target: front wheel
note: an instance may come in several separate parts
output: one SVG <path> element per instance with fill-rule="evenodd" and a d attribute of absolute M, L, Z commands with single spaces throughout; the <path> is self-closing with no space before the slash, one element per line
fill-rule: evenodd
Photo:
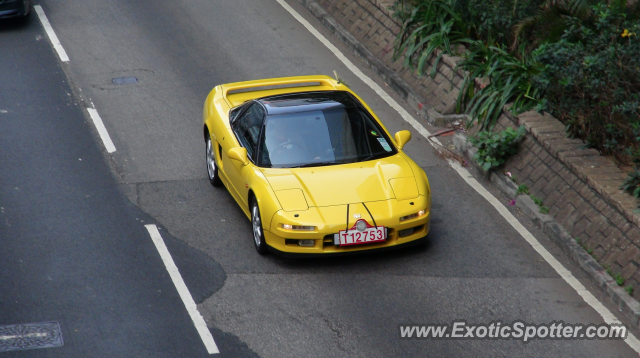
<path fill-rule="evenodd" d="M 252 228 L 254 243 L 256 249 L 259 254 L 264 255 L 267 251 L 267 245 L 264 238 L 264 234 L 262 226 L 261 218 L 258 205 L 255 198 L 251 200 L 251 216 Z"/>
<path fill-rule="evenodd" d="M 222 182 L 219 176 L 218 168 L 215 161 L 215 156 L 214 151 L 210 137 L 207 136 L 206 143 L 206 160 L 208 177 L 210 182 L 212 186 L 217 187 L 221 186 Z"/>

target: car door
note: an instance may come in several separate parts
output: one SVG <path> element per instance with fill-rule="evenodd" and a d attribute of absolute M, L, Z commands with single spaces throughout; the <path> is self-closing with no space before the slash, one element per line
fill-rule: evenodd
<path fill-rule="evenodd" d="M 242 147 L 246 148 L 248 158 L 250 162 L 248 165 L 244 165 L 239 161 L 230 159 L 225 154 L 225 159 L 229 162 L 222 165 L 226 165 L 226 171 L 229 181 L 235 192 L 236 199 L 244 210 L 248 211 L 248 177 L 252 171 L 257 159 L 257 147 L 265 116 L 265 112 L 262 106 L 258 103 L 253 103 L 232 125 L 232 129 Z"/>

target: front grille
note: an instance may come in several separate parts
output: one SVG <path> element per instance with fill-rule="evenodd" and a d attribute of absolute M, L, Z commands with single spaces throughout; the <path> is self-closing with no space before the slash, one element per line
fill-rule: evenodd
<path fill-rule="evenodd" d="M 398 231 L 398 236 L 401 237 L 406 237 L 412 235 L 417 232 L 421 231 L 423 227 L 423 225 L 419 225 L 421 226 L 412 227 L 412 228 L 405 229 Z"/>

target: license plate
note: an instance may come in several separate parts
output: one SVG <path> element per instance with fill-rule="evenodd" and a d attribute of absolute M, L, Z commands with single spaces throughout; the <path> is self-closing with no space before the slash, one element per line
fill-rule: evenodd
<path fill-rule="evenodd" d="M 387 231 L 385 227 L 379 226 L 377 228 L 373 227 L 366 228 L 363 232 L 356 229 L 344 230 L 340 231 L 338 234 L 334 234 L 334 244 L 338 246 L 345 246 L 363 244 L 386 241 L 387 235 Z"/>

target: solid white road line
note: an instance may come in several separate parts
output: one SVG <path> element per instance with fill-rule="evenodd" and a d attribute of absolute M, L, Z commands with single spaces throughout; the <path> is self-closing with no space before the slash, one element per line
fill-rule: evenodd
<path fill-rule="evenodd" d="M 542 246 L 539 242 L 507 209 L 501 202 L 490 193 L 463 167 L 456 161 L 449 160 L 449 163 L 460 176 L 483 197 L 496 208 L 496 209 L 506 220 L 551 266 L 587 303 L 601 315 L 607 324 L 622 324 L 619 320 L 558 261 Z M 275 0 L 306 28 L 356 75 L 402 116 L 403 119 L 413 126 L 416 131 L 426 138 L 430 135 L 429 131 L 425 128 L 406 111 L 377 84 L 357 67 L 307 21 L 283 0 Z M 625 341 L 631 348 L 640 354 L 640 342 L 633 334 L 629 333 Z"/>
<path fill-rule="evenodd" d="M 108 153 L 112 153 L 116 151 L 116 149 L 103 122 L 96 109 L 92 108 L 87 108 L 87 109 L 94 124 L 101 138 Z"/>
<path fill-rule="evenodd" d="M 157 228 L 154 224 L 145 225 L 158 251 L 175 286 L 194 324 L 209 354 L 218 354 L 219 350 L 202 316 L 197 309 L 197 307 L 176 266 Z"/>
<path fill-rule="evenodd" d="M 54 31 L 43 10 L 40 5 L 33 5 L 34 8 L 42 25 L 44 28 L 51 42 L 59 57 L 62 62 L 69 62 L 69 58 L 66 53 Z"/>

